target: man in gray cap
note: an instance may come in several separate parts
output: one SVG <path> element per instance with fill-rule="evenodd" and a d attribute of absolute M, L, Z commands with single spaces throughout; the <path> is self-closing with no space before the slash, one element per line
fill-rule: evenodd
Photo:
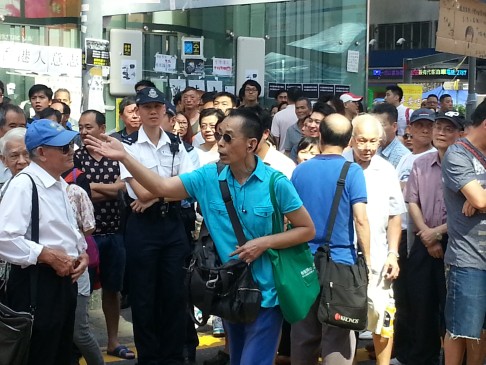
<path fill-rule="evenodd" d="M 25 143 L 32 162 L 21 173 L 12 179 L 6 189 L 0 205 L 0 258 L 12 264 L 7 289 L 7 303 L 13 310 L 30 312 L 31 298 L 30 286 L 31 274 L 37 277 L 37 290 L 35 316 L 30 347 L 28 364 L 70 364 L 77 291 L 76 281 L 87 267 L 89 259 L 86 253 L 86 242 L 78 231 L 75 217 L 66 193 L 67 184 L 61 177 L 62 172 L 73 168 L 74 140 L 78 133 L 66 130 L 58 123 L 47 120 L 38 120 L 30 126 L 26 133 Z M 32 199 L 34 187 L 38 193 L 39 222 L 31 222 Z M 39 225 L 39 242 L 34 242 L 31 235 L 33 223 Z"/>
<path fill-rule="evenodd" d="M 409 330 L 408 298 L 406 285 L 407 281 L 408 271 L 406 263 L 407 253 L 407 249 L 412 245 L 415 238 L 413 232 L 412 221 L 408 221 L 408 212 L 402 215 L 402 231 L 401 240 L 399 248 L 399 257 L 400 274 L 394 285 L 397 314 L 395 325 L 395 352 L 398 360 L 406 364 L 410 348 L 411 334 Z M 435 112 L 426 108 L 422 108 L 413 112 L 410 117 L 410 127 L 412 136 L 412 153 L 402 157 L 396 168 L 402 188 L 404 188 L 410 175 L 415 160 L 423 155 L 437 151 L 432 145 L 432 133 L 435 120 Z"/>
<path fill-rule="evenodd" d="M 184 344 L 186 312 L 184 281 L 185 276 L 184 267 L 185 259 L 189 252 L 189 247 L 180 213 L 181 201 L 167 202 L 149 192 L 138 183 L 124 166 L 120 164 L 121 170 L 121 179 L 125 182 L 131 203 L 132 211 L 127 220 L 125 238 L 127 253 L 127 264 L 135 343 L 138 353 L 138 361 L 139 365 L 152 364 L 182 364 L 182 353 Z M 169 177 L 192 171 L 193 165 L 184 146 L 170 137 L 160 126 L 166 113 L 166 101 L 162 93 L 156 88 L 148 87 L 137 92 L 136 99 L 137 111 L 142 123 L 139 131 L 129 136 L 123 140 L 126 150 L 141 163 L 163 177 Z"/>

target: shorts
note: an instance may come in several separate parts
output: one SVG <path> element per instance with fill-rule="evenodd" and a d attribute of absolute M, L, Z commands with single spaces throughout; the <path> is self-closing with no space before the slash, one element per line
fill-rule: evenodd
<path fill-rule="evenodd" d="M 453 339 L 455 337 L 473 339 L 480 339 L 482 330 L 486 330 L 486 271 L 473 268 L 464 268 L 451 265 L 447 277 L 447 293 L 445 309 L 445 315 L 446 329 L 450 334 Z"/>
<path fill-rule="evenodd" d="M 368 286 L 368 320 L 367 329 L 373 333 L 380 335 L 383 324 L 386 308 L 390 301 L 390 298 L 393 298 L 393 290 L 391 286 L 392 281 L 382 277 L 381 273 L 370 272 L 370 278 Z"/>
<path fill-rule="evenodd" d="M 102 234 L 93 236 L 97 244 L 99 252 L 99 259 L 100 263 L 99 266 L 101 287 L 107 291 L 120 292 L 123 287 L 123 280 L 125 268 L 126 253 L 122 234 L 114 233 L 116 234 Z"/>

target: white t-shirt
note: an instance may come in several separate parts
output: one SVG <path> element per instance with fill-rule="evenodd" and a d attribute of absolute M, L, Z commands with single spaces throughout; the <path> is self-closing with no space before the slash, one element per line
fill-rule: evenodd
<path fill-rule="evenodd" d="M 366 207 L 370 228 L 370 245 L 371 267 L 374 272 L 380 273 L 386 261 L 388 252 L 387 230 L 389 217 L 402 214 L 406 212 L 406 207 L 398 178 L 395 169 L 388 161 L 377 155 L 372 157 L 369 167 L 363 170 L 365 178 L 368 197 Z M 349 161 L 354 161 L 352 149 L 342 155 Z"/>
<path fill-rule="evenodd" d="M 219 161 L 220 158 L 218 150 L 211 150 L 207 151 L 202 149 L 202 145 L 199 145 L 199 146 L 195 148 L 199 156 L 199 160 L 200 166 L 203 166 L 207 164 L 212 163 Z"/>
<path fill-rule="evenodd" d="M 289 158 L 282 153 L 276 150 L 275 146 L 271 146 L 267 153 L 263 161 L 265 163 L 269 165 L 273 168 L 283 173 L 286 177 L 290 179 L 295 168 L 295 163 Z"/>
<path fill-rule="evenodd" d="M 273 119 L 271 128 L 271 132 L 273 136 L 279 138 L 279 151 L 284 152 L 285 150 L 284 148 L 287 131 L 287 129 L 298 121 L 297 115 L 295 113 L 295 104 L 287 105 L 287 108 L 276 113 Z"/>
<path fill-rule="evenodd" d="M 413 165 L 414 161 L 421 156 L 425 154 L 437 151 L 433 146 L 432 148 L 424 152 L 417 154 L 408 154 L 402 157 L 397 166 L 396 170 L 400 182 L 404 182 L 408 181 Z M 408 229 L 408 214 L 406 211 L 402 216 L 402 230 Z"/>
<path fill-rule="evenodd" d="M 410 120 L 410 117 L 414 110 L 405 106 L 401 104 L 397 107 L 398 117 L 397 121 L 398 127 L 398 135 L 402 137 L 405 132 L 405 131 L 407 124 L 407 120 Z"/>

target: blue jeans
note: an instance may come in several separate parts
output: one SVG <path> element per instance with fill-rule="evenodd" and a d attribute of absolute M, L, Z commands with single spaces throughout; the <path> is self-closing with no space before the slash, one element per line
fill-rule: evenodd
<path fill-rule="evenodd" d="M 474 339 L 480 339 L 482 330 L 486 329 L 486 271 L 472 268 L 464 268 L 451 265 L 447 280 L 447 293 L 445 311 L 446 328 L 453 338 L 456 337 Z"/>
<path fill-rule="evenodd" d="M 258 316 L 256 320 L 249 324 L 237 324 L 224 321 L 225 328 L 228 335 L 229 341 L 231 365 L 273 365 L 280 337 L 283 318 L 279 307 L 261 308 Z"/>

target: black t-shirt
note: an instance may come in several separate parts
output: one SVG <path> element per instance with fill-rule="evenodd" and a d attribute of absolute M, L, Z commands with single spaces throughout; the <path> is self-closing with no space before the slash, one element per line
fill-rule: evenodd
<path fill-rule="evenodd" d="M 112 184 L 116 182 L 120 174 L 120 170 L 118 161 L 111 160 L 104 157 L 99 161 L 95 160 L 89 153 L 85 146 L 76 151 L 74 157 L 74 166 L 82 170 L 86 178 L 89 183 L 95 183 Z M 118 203 L 117 198 L 101 202 L 93 202 L 96 224 L 96 230 L 94 234 L 101 234 L 114 233 L 118 231 L 120 222 Z"/>

